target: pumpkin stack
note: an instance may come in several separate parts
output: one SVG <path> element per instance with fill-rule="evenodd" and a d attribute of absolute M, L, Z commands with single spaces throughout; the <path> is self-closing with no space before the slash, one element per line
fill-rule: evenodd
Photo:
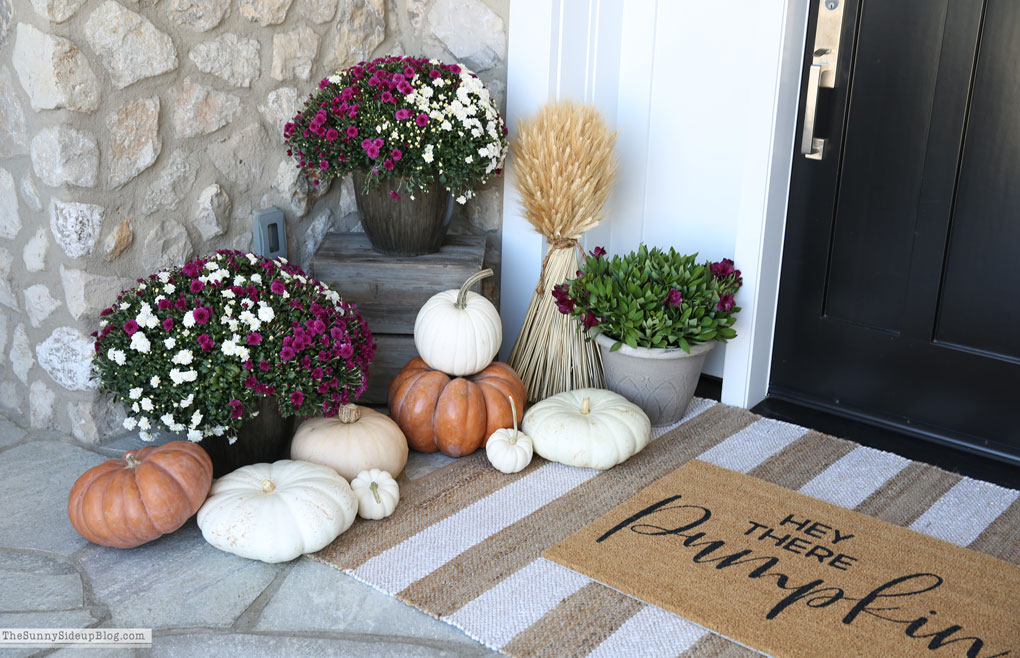
<path fill-rule="evenodd" d="M 414 329 L 415 346 L 420 356 L 407 363 L 390 384 L 388 395 L 390 414 L 404 433 L 411 448 L 423 452 L 440 451 L 452 457 L 468 455 L 484 445 L 488 437 L 498 429 L 511 427 L 522 419 L 526 392 L 520 377 L 510 366 L 494 360 L 502 341 L 501 321 L 495 306 L 482 295 L 468 290 L 477 282 L 493 274 L 492 269 L 485 269 L 468 278 L 461 287 L 436 294 L 423 305 L 416 318 Z"/>

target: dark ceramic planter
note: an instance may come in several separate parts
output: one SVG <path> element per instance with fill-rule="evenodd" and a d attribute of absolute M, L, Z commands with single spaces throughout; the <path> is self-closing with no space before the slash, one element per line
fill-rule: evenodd
<path fill-rule="evenodd" d="M 204 438 L 199 444 L 209 455 L 213 463 L 213 476 L 218 478 L 244 466 L 257 463 L 270 463 L 287 457 L 293 432 L 293 418 L 283 418 L 279 413 L 276 398 L 266 397 L 260 401 L 258 416 L 249 419 L 241 425 L 236 443 L 229 444 L 226 436 L 219 437 L 213 436 Z"/>
<path fill-rule="evenodd" d="M 382 254 L 412 256 L 438 252 L 448 229 L 453 207 L 453 197 L 435 180 L 426 192 L 415 191 L 415 200 L 410 200 L 410 194 L 404 193 L 399 200 L 390 195 L 391 186 L 385 182 L 365 192 L 365 175 L 357 171 L 354 175 L 354 187 L 357 204 L 362 216 L 362 226 L 374 249 Z"/>

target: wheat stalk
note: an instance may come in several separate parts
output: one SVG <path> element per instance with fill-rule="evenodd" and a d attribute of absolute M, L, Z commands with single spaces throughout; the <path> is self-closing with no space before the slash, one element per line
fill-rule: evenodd
<path fill-rule="evenodd" d="M 602 387 L 603 381 L 601 358 L 596 345 L 586 341 L 577 328 L 577 320 L 559 312 L 550 293 L 552 288 L 572 276 L 578 267 L 577 240 L 586 231 L 597 225 L 604 216 L 604 206 L 610 192 L 616 169 L 613 153 L 616 133 L 610 131 L 598 111 L 593 107 L 565 101 L 545 105 L 534 118 L 521 122 L 512 149 L 515 162 L 516 181 L 525 217 L 550 243 L 522 328 L 508 362 L 521 376 L 531 401 L 537 401 L 563 391 L 586 387 Z"/>

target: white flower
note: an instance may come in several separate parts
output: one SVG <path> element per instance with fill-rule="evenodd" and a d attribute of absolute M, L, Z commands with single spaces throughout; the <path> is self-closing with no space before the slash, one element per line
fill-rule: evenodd
<path fill-rule="evenodd" d="M 221 295 L 226 298 L 230 299 L 231 298 L 235 298 L 236 296 L 234 292 L 229 289 L 225 289 L 221 291 Z"/>
<path fill-rule="evenodd" d="M 203 418 L 203 416 L 200 412 L 196 410 L 192 415 L 191 420 L 191 428 L 197 428 L 201 422 Z"/>
<path fill-rule="evenodd" d="M 182 321 L 185 327 L 190 328 L 196 324 L 194 318 L 193 311 L 189 310 L 184 316 Z"/>
<path fill-rule="evenodd" d="M 126 302 L 122 302 L 119 306 L 120 310 L 126 310 L 130 307 L 130 303 Z"/>
<path fill-rule="evenodd" d="M 148 353 L 150 350 L 150 342 L 142 331 L 137 331 L 131 336 L 130 348 L 142 353 Z"/>
<path fill-rule="evenodd" d="M 183 381 L 188 382 L 192 382 L 196 381 L 197 377 L 197 371 L 193 370 L 185 371 L 181 374 Z"/>
<path fill-rule="evenodd" d="M 131 408 L 134 413 L 138 413 L 140 412 L 140 408 L 139 403 L 135 402 L 133 402 Z"/>
<path fill-rule="evenodd" d="M 330 75 L 327 79 L 330 83 L 335 84 L 340 84 L 340 83 L 342 79 L 338 74 Z"/>
<path fill-rule="evenodd" d="M 184 365 L 189 365 L 193 360 L 193 354 L 191 350 L 183 349 L 173 356 L 172 362 L 177 364 Z"/>
<path fill-rule="evenodd" d="M 260 321 L 264 322 L 268 322 L 272 321 L 275 317 L 275 313 L 273 309 L 269 306 L 263 302 L 259 302 L 259 307 L 257 315 Z"/>
<path fill-rule="evenodd" d="M 462 196 L 457 197 L 456 201 L 461 205 L 465 204 L 467 200 L 465 196 L 461 195 Z"/>
<path fill-rule="evenodd" d="M 469 164 L 473 162 L 473 156 L 469 156 L 471 155 L 467 156 L 466 156 L 464 161 Z"/>
<path fill-rule="evenodd" d="M 137 400 L 137 399 L 141 398 L 143 390 L 140 386 L 135 388 L 132 388 L 129 392 L 129 398 L 133 400 Z"/>
<path fill-rule="evenodd" d="M 188 407 L 192 404 L 194 397 L 194 393 L 188 393 L 190 394 L 179 403 L 179 407 L 183 409 Z"/>
<path fill-rule="evenodd" d="M 217 426 L 213 428 L 212 427 L 211 432 L 216 436 L 221 436 L 225 433 L 227 428 L 224 426 Z"/>
<path fill-rule="evenodd" d="M 254 254 L 250 253 L 249 252 L 246 256 L 246 257 L 251 265 L 255 265 L 258 261 L 258 259 Z"/>
<path fill-rule="evenodd" d="M 169 281 L 170 277 L 170 273 L 164 270 L 157 273 L 157 278 L 160 282 L 165 284 Z"/>
<path fill-rule="evenodd" d="M 164 286 L 163 290 L 169 295 L 169 294 L 173 294 L 176 290 L 176 286 L 171 283 L 169 283 Z"/>
<path fill-rule="evenodd" d="M 433 80 L 433 85 L 437 87 L 441 87 L 445 84 L 444 83 L 443 79 L 440 77 Z"/>
<path fill-rule="evenodd" d="M 173 429 L 173 427 L 176 423 L 172 415 L 168 412 L 160 417 L 160 420 L 169 428 Z"/>
<path fill-rule="evenodd" d="M 138 423 L 137 419 L 133 417 L 127 417 L 123 422 L 123 426 L 125 429 L 130 431 L 135 429 Z"/>
<path fill-rule="evenodd" d="M 252 282 L 259 283 L 263 281 L 262 277 L 259 273 L 255 273 L 249 276 Z"/>
<path fill-rule="evenodd" d="M 176 344 L 176 340 L 172 337 L 164 339 L 163 343 L 166 349 L 173 349 Z"/>
<path fill-rule="evenodd" d="M 253 330 L 257 330 L 261 323 L 255 314 L 246 309 L 239 316 L 239 320 L 249 325 Z"/>
<path fill-rule="evenodd" d="M 170 378 L 175 385 L 182 383 L 184 381 L 183 379 L 182 372 L 177 368 L 172 368 L 169 373 Z"/>
<path fill-rule="evenodd" d="M 118 365 L 122 366 L 126 364 L 126 354 L 121 350 L 111 348 L 107 354 L 108 359 L 115 362 Z"/>
<path fill-rule="evenodd" d="M 448 131 L 452 129 L 452 124 L 447 120 L 443 120 L 440 127 L 444 130 Z"/>
<path fill-rule="evenodd" d="M 152 441 L 154 437 L 151 433 L 144 431 L 140 431 L 139 434 L 140 438 L 144 441 Z"/>
<path fill-rule="evenodd" d="M 219 269 L 219 264 L 213 261 L 210 261 L 205 264 L 204 268 L 210 271 Z"/>
<path fill-rule="evenodd" d="M 203 438 L 202 432 L 196 429 L 189 429 L 187 436 L 188 440 L 194 442 L 198 442 Z"/>
<path fill-rule="evenodd" d="M 138 422 L 138 427 L 143 430 L 149 430 L 151 427 L 151 423 L 147 417 L 141 417 Z"/>
<path fill-rule="evenodd" d="M 250 358 L 250 353 L 247 347 L 241 346 L 236 347 L 236 353 L 238 357 L 241 361 L 248 361 Z"/>
<path fill-rule="evenodd" d="M 151 399 L 147 397 L 140 399 L 141 410 L 146 411 L 151 411 L 155 408 Z"/>
<path fill-rule="evenodd" d="M 161 382 L 160 378 L 157 376 L 153 376 L 150 380 L 150 386 L 154 389 L 158 388 Z"/>

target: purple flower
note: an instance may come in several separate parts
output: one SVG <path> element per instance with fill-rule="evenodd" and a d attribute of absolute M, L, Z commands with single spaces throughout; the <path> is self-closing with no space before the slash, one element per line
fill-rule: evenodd
<path fill-rule="evenodd" d="M 245 407 L 240 400 L 234 399 L 229 402 L 228 405 L 231 409 L 231 417 L 237 419 L 242 418 Z"/>
<path fill-rule="evenodd" d="M 325 139 L 331 142 L 336 141 L 339 137 L 339 133 L 335 129 L 331 128 L 326 131 Z"/>
<path fill-rule="evenodd" d="M 193 310 L 193 317 L 196 323 L 196 324 L 203 325 L 207 323 L 211 317 L 211 308 L 202 306 Z"/>
<path fill-rule="evenodd" d="M 598 259 L 607 253 L 605 249 L 597 245 L 590 253 L 593 258 Z"/>
<path fill-rule="evenodd" d="M 261 360 L 258 365 L 259 365 L 260 370 L 267 371 L 271 369 L 269 362 L 265 360 Z"/>
<path fill-rule="evenodd" d="M 320 169 L 322 170 L 326 170 L 329 168 L 330 164 L 328 160 L 321 160 L 319 164 Z"/>
<path fill-rule="evenodd" d="M 400 121 L 410 118 L 412 114 L 411 110 L 402 108 L 397 110 L 395 114 L 396 119 Z"/>
<path fill-rule="evenodd" d="M 373 145 L 366 149 L 366 153 L 369 158 L 374 159 L 378 158 L 380 154 L 380 149 Z"/>
<path fill-rule="evenodd" d="M 408 95 L 412 93 L 413 89 L 411 85 L 407 81 L 402 81 L 397 84 L 397 90 L 404 95 Z"/>
<path fill-rule="evenodd" d="M 553 287 L 551 293 L 555 300 L 558 310 L 565 315 L 571 313 L 574 309 L 575 304 L 569 293 L 569 285 L 565 283 Z"/>
<path fill-rule="evenodd" d="M 243 385 L 247 388 L 252 389 L 258 385 L 258 379 L 253 375 L 248 377 L 243 381 Z"/>
<path fill-rule="evenodd" d="M 402 156 L 402 152 L 398 149 L 393 149 L 390 154 L 391 158 L 394 162 L 401 160 Z"/>
<path fill-rule="evenodd" d="M 127 335 L 131 336 L 138 331 L 139 327 L 138 323 L 132 319 L 124 323 L 123 328 Z"/>
<path fill-rule="evenodd" d="M 339 356 L 344 359 L 348 359 L 354 354 L 354 350 L 353 346 L 349 343 L 343 343 L 339 349 Z"/>
<path fill-rule="evenodd" d="M 358 136 L 358 127 L 351 125 L 346 130 L 346 134 L 348 138 L 354 138 Z"/>
<path fill-rule="evenodd" d="M 393 160 L 390 158 L 386 158 L 383 163 L 384 167 L 387 171 L 391 171 L 393 170 L 395 165 L 394 164 Z"/>
<path fill-rule="evenodd" d="M 583 319 L 582 323 L 585 329 L 587 330 L 599 325 L 599 321 L 590 310 Z"/>
<path fill-rule="evenodd" d="M 207 353 L 211 351 L 214 345 L 214 343 L 208 334 L 200 334 L 196 339 L 202 351 Z"/>
<path fill-rule="evenodd" d="M 728 312 L 732 310 L 735 304 L 734 295 L 730 294 L 724 294 L 720 296 L 720 299 L 717 305 L 717 310 L 724 312 Z"/>
<path fill-rule="evenodd" d="M 174 321 L 172 317 L 168 317 L 163 320 L 162 325 L 163 329 L 169 332 L 172 328 L 174 324 Z"/>
<path fill-rule="evenodd" d="M 182 272 L 190 278 L 197 278 L 201 271 L 201 265 L 198 261 L 194 261 L 188 263 L 182 267 Z"/>
<path fill-rule="evenodd" d="M 441 76 L 441 72 L 437 69 L 432 69 L 429 73 L 430 80 L 431 79 L 435 79 L 440 77 Z"/>
<path fill-rule="evenodd" d="M 390 91 L 385 91 L 381 94 L 380 99 L 381 101 L 387 103 L 394 103 L 396 100 Z"/>
<path fill-rule="evenodd" d="M 419 127 L 423 127 L 427 125 L 429 121 L 429 116 L 423 113 L 419 113 L 416 117 L 415 121 Z"/>
<path fill-rule="evenodd" d="M 160 310 L 164 310 L 168 309 L 171 305 L 171 301 L 167 298 L 163 298 L 157 302 L 157 306 Z"/>
<path fill-rule="evenodd" d="M 282 280 L 278 279 L 274 279 L 270 285 L 270 289 L 273 293 L 278 294 L 283 294 L 286 289 L 285 285 Z"/>
<path fill-rule="evenodd" d="M 247 339 L 247 344 L 254 346 L 261 344 L 262 340 L 261 334 L 257 332 L 253 332 L 248 334 Z"/>
<path fill-rule="evenodd" d="M 281 349 L 280 356 L 283 361 L 288 361 L 294 358 L 296 354 L 295 350 L 291 346 L 286 346 Z"/>
<path fill-rule="evenodd" d="M 730 259 L 725 258 L 720 261 L 710 264 L 710 273 L 717 278 L 722 278 L 734 272 L 734 262 Z"/>
<path fill-rule="evenodd" d="M 304 400 L 304 394 L 299 390 L 291 393 L 290 400 L 295 407 L 300 406 Z"/>
<path fill-rule="evenodd" d="M 389 194 L 393 199 L 400 200 L 402 197 L 396 191 L 392 190 L 390 190 Z"/>
<path fill-rule="evenodd" d="M 671 288 L 668 292 L 663 304 L 669 307 L 676 308 L 680 306 L 683 300 L 681 292 L 675 288 Z"/>
<path fill-rule="evenodd" d="M 191 292 L 196 294 L 201 292 L 205 288 L 205 283 L 200 280 L 194 279 L 190 284 L 189 288 Z"/>

